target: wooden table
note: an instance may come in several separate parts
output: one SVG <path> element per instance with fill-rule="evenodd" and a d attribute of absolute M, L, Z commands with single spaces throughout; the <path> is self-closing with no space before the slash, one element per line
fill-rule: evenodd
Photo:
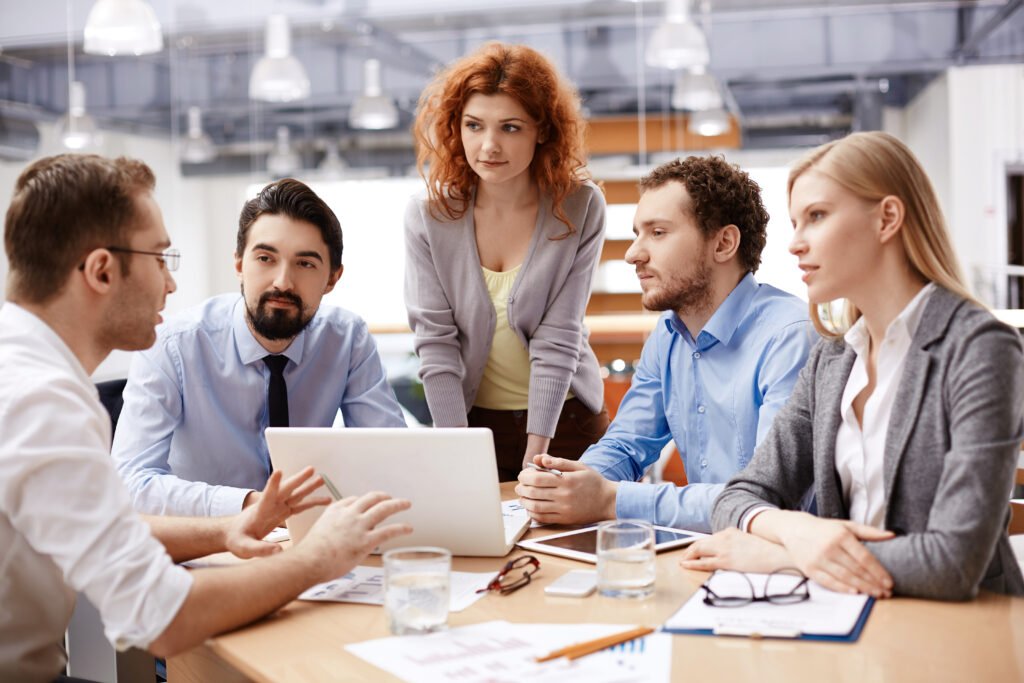
<path fill-rule="evenodd" d="M 673 681 L 839 682 L 970 681 L 1024 681 L 1024 600 L 986 593 L 971 603 L 946 603 L 897 598 L 876 603 L 859 641 L 853 644 L 692 636 L 673 636 Z M 243 629 L 208 640 L 206 644 L 168 661 L 169 683 L 196 681 L 224 683 L 250 680 L 272 682 L 313 681 L 388 681 L 397 679 L 345 651 L 343 645 L 388 635 L 383 607 L 294 601 L 271 617 Z M 701 585 L 707 575 L 678 568 L 679 551 L 658 554 L 656 594 L 646 601 L 622 601 L 596 595 L 583 599 L 546 597 L 542 588 L 569 569 L 587 566 L 581 562 L 541 555 L 541 569 L 530 585 L 508 596 L 489 594 L 467 610 L 449 615 L 451 627 L 499 619 L 520 622 L 580 623 L 597 622 L 659 626 Z M 454 558 L 454 569 L 465 571 L 497 571 L 505 560 L 500 558 Z M 553 531 L 543 528 L 530 533 L 542 536 Z M 379 564 L 379 557 L 371 556 L 364 564 Z M 511 498 L 511 484 L 504 484 L 503 493 Z"/>

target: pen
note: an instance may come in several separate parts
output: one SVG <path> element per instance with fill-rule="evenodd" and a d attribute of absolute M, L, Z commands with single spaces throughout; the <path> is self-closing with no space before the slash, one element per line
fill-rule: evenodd
<path fill-rule="evenodd" d="M 564 657 L 571 660 L 653 633 L 655 629 L 646 627 L 639 627 L 627 631 L 591 640 L 573 644 L 552 652 L 536 659 L 538 663 Z"/>
<path fill-rule="evenodd" d="M 557 469 L 544 467 L 531 462 L 526 464 L 526 468 L 527 467 L 543 472 L 551 473 L 559 477 L 563 477 L 563 473 Z"/>
<path fill-rule="evenodd" d="M 343 499 L 339 491 L 334 485 L 325 473 L 320 474 L 324 484 L 334 499 L 335 501 Z"/>

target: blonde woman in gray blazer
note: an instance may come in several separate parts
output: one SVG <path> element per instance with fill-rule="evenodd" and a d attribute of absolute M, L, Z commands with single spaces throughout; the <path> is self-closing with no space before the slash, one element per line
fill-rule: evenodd
<path fill-rule="evenodd" d="M 1024 595 L 1024 582 L 1007 540 L 1008 502 L 1024 428 L 1024 355 L 1018 333 L 995 320 L 964 288 L 933 189 L 915 157 L 903 144 L 885 133 L 859 133 L 816 149 L 794 167 L 789 180 L 790 212 L 795 229 L 790 249 L 800 259 L 816 325 L 826 338 L 813 350 L 791 397 L 749 465 L 732 480 L 713 505 L 713 527 L 720 532 L 687 550 L 684 568 L 766 571 L 792 565 L 828 588 L 885 597 L 895 594 L 958 601 L 974 597 L 979 589 Z M 823 324 L 816 305 L 844 298 L 844 313 L 830 326 Z M 812 485 L 817 498 L 818 518 L 799 511 L 800 496 Z"/>
<path fill-rule="evenodd" d="M 494 433 L 499 475 L 502 481 L 514 480 L 527 462 L 544 453 L 575 460 L 605 433 L 608 422 L 598 364 L 582 322 L 605 230 L 605 202 L 599 189 L 584 178 L 581 117 L 576 93 L 544 56 L 526 46 L 491 43 L 449 65 L 423 93 L 414 126 L 421 172 L 427 180 L 426 196 L 412 199 L 405 215 L 406 253 L 405 298 L 428 405 L 435 427 L 489 427 Z"/>

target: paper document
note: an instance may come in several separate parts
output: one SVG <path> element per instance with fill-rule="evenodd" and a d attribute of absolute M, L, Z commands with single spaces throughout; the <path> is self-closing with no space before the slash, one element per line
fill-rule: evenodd
<path fill-rule="evenodd" d="M 314 586 L 299 596 L 301 600 L 315 601 L 346 602 L 379 605 L 384 605 L 384 575 L 382 567 L 357 566 L 351 572 L 340 578 Z M 475 592 L 484 587 L 495 577 L 495 572 L 479 573 L 452 571 L 451 576 L 450 599 L 450 612 L 458 612 L 464 610 L 486 594 Z"/>
<path fill-rule="evenodd" d="M 568 645 L 628 630 L 635 625 L 581 624 L 517 624 L 501 621 L 492 621 L 422 636 L 388 637 L 345 646 L 349 652 L 410 683 L 519 683 L 524 680 L 533 683 L 634 683 L 669 682 L 671 677 L 671 635 L 656 633 L 571 661 L 562 658 L 539 664 L 534 658 Z"/>
<path fill-rule="evenodd" d="M 517 520 L 524 516 L 529 516 L 528 512 L 522 505 L 519 499 L 514 499 L 501 502 L 502 512 L 506 527 L 513 523 L 513 520 Z M 545 526 L 545 524 L 530 519 L 530 527 L 533 528 Z"/>
<path fill-rule="evenodd" d="M 664 629 L 672 631 L 718 630 L 731 635 L 759 634 L 798 637 L 802 635 L 815 636 L 847 636 L 853 631 L 869 599 L 868 595 L 836 593 L 810 580 L 808 587 L 810 596 L 808 600 L 791 604 L 773 604 L 766 602 L 755 602 L 739 607 L 724 607 L 707 605 L 703 601 L 705 593 L 701 588 L 665 623 Z M 718 571 L 712 577 L 709 584 L 718 595 L 749 595 L 750 587 L 740 573 Z M 747 573 L 756 596 L 763 596 L 768 574 Z"/>

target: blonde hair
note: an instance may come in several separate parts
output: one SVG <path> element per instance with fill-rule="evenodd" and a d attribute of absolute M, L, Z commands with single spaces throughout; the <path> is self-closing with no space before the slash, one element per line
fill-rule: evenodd
<path fill-rule="evenodd" d="M 912 270 L 926 280 L 937 284 L 980 306 L 965 284 L 934 189 L 920 163 L 910 149 L 895 137 L 882 132 L 863 132 L 852 134 L 814 149 L 795 164 L 789 174 L 787 193 L 790 201 L 795 181 L 807 171 L 813 170 L 829 178 L 857 196 L 868 201 L 879 201 L 888 196 L 895 196 L 903 202 L 905 213 L 900 236 Z M 823 324 L 817 305 L 810 304 L 810 317 L 818 332 L 828 338 L 837 338 L 859 318 L 862 313 L 846 299 L 839 324 L 832 321 L 831 310 L 825 312 L 833 327 Z"/>

